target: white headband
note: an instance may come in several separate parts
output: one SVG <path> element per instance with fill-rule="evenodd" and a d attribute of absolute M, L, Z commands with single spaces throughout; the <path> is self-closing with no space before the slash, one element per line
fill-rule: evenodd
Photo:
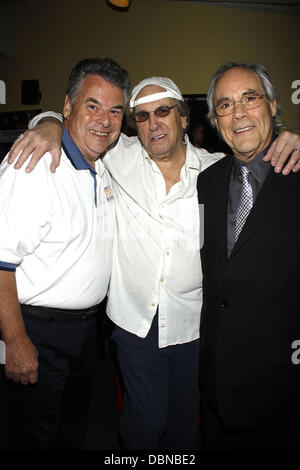
<path fill-rule="evenodd" d="M 183 97 L 179 89 L 173 81 L 168 78 L 164 77 L 151 77 L 143 80 L 137 85 L 133 89 L 129 105 L 131 112 L 134 107 L 140 104 L 151 102 L 160 99 L 168 97 L 173 98 L 180 101 L 184 101 Z M 162 87 L 167 91 L 152 94 L 138 99 L 136 100 L 138 93 L 145 87 L 151 85 L 156 85 Z"/>

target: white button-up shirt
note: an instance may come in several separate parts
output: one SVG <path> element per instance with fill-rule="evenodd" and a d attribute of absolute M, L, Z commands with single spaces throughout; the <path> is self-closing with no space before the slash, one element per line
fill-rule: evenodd
<path fill-rule="evenodd" d="M 159 306 L 159 348 L 189 342 L 199 338 L 200 313 L 202 301 L 202 274 L 200 258 L 199 219 L 199 211 L 196 186 L 197 177 L 200 172 L 224 156 L 223 154 L 211 154 L 202 149 L 196 149 L 187 140 L 186 162 L 181 170 L 180 181 L 172 186 L 167 195 L 164 177 L 156 164 L 142 147 L 138 139 L 121 135 L 117 146 L 105 156 L 104 161 L 115 183 L 114 187 L 118 231 L 114 241 L 113 264 L 107 306 L 107 314 L 116 325 L 140 337 L 146 337 L 157 309 Z"/>
<path fill-rule="evenodd" d="M 159 306 L 159 348 L 189 342 L 199 338 L 200 314 L 202 303 L 202 274 L 200 258 L 200 232 L 199 211 L 196 186 L 198 173 L 225 156 L 221 153 L 211 154 L 205 150 L 193 147 L 186 137 L 186 162 L 180 172 L 180 181 L 173 186 L 167 194 L 164 178 L 156 163 L 150 158 L 136 137 L 128 137 L 121 134 L 118 144 L 107 153 L 103 161 L 113 178 L 117 223 L 113 252 L 113 264 L 108 298 L 107 313 L 113 322 L 129 332 L 141 337 L 146 337 L 157 309 Z M 47 112 L 33 118 L 28 127 L 33 128 L 41 118 L 50 115 L 62 119 L 58 113 Z"/>

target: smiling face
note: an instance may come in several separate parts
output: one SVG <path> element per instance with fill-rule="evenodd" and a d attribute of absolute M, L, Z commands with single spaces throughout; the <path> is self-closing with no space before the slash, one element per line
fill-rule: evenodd
<path fill-rule="evenodd" d="M 86 160 L 91 166 L 95 167 L 95 162 L 103 152 L 116 141 L 120 133 L 125 105 L 123 93 L 120 88 L 108 82 L 98 75 L 88 75 L 82 82 L 74 103 L 72 105 L 68 96 L 66 96 L 63 110 L 64 122 L 66 129 Z"/>
<path fill-rule="evenodd" d="M 273 118 L 276 114 L 276 101 L 270 103 L 265 96 L 261 99 L 260 106 L 250 110 L 245 110 L 241 102 L 236 102 L 233 107 L 233 113 L 222 117 L 215 117 L 217 127 L 226 143 L 230 146 L 235 156 L 244 161 L 249 161 L 268 146 L 271 140 L 273 131 Z M 226 98 L 234 101 L 238 101 L 249 92 L 260 95 L 266 93 L 259 78 L 254 72 L 240 67 L 236 67 L 225 72 L 218 81 L 215 89 L 214 104 L 216 105 Z"/>
<path fill-rule="evenodd" d="M 173 159 L 182 152 L 184 147 L 183 140 L 183 131 L 186 126 L 186 117 L 181 116 L 178 110 L 177 106 L 171 109 L 169 115 L 162 117 L 158 117 L 152 112 L 161 106 L 165 105 L 172 107 L 177 102 L 172 98 L 165 98 L 135 106 L 135 113 L 143 111 L 150 112 L 149 119 L 143 122 L 136 122 L 137 126 L 138 136 L 143 146 L 146 150 L 150 157 L 154 160 Z M 137 96 L 137 99 L 159 92 L 165 91 L 165 89 L 156 85 L 150 85 L 143 88 Z"/>

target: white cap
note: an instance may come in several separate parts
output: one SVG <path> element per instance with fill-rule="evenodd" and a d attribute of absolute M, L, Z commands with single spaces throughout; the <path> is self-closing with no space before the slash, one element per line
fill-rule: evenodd
<path fill-rule="evenodd" d="M 176 99 L 180 101 L 184 101 L 183 97 L 180 90 L 172 80 L 166 77 L 151 77 L 143 80 L 138 84 L 133 89 L 129 105 L 130 110 L 132 111 L 134 107 L 140 104 L 151 102 L 160 99 L 169 97 Z M 136 100 L 136 97 L 141 90 L 145 87 L 151 85 L 156 85 L 162 87 L 167 91 L 163 92 L 160 92 L 143 97 Z"/>

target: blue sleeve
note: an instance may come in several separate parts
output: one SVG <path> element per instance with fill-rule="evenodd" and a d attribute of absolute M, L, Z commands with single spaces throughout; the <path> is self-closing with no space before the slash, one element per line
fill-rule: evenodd
<path fill-rule="evenodd" d="M 0 270 L 15 272 L 17 266 L 14 264 L 0 261 Z"/>

